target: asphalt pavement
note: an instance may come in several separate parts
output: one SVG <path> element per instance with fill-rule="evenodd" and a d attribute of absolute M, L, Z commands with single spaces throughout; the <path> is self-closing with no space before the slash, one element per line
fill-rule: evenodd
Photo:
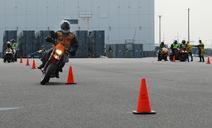
<path fill-rule="evenodd" d="M 40 85 L 41 74 L 40 70 L 32 70 L 29 66 L 25 66 L 25 59 L 23 64 L 18 63 L 4 63 L 0 59 L 0 128 L 212 128 L 212 66 L 205 63 L 193 62 L 157 62 L 155 58 L 131 59 L 113 59 L 101 58 L 99 59 L 71 59 L 62 72 L 59 79 L 51 79 L 49 84 L 45 86 Z M 152 109 L 158 113 L 154 115 L 133 115 L 132 111 L 136 109 L 137 103 L 137 99 L 140 83 L 140 79 L 144 77 L 147 81 L 148 89 L 151 100 Z M 76 85 L 66 85 L 68 70 L 72 64 Z M 37 59 L 36 64 L 41 63 Z"/>

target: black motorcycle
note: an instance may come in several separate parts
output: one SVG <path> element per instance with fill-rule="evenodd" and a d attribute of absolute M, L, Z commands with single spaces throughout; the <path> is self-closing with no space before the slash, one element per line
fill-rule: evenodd
<path fill-rule="evenodd" d="M 172 53 L 170 55 L 170 61 L 174 61 L 174 56 L 175 58 L 175 60 L 180 60 L 178 61 L 185 62 L 188 58 L 188 53 L 186 49 L 178 49 L 180 48 L 172 50 Z"/>
<path fill-rule="evenodd" d="M 179 53 L 179 59 L 180 61 L 185 62 L 188 58 L 188 53 L 186 49 L 181 49 Z"/>

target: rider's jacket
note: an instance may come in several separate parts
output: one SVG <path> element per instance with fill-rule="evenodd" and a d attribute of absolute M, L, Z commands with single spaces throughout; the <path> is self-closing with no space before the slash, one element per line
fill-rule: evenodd
<path fill-rule="evenodd" d="M 65 50 L 70 51 L 71 56 L 75 56 L 75 54 L 78 48 L 78 42 L 74 34 L 70 32 L 68 33 L 63 33 L 62 31 L 59 31 L 51 33 L 51 36 L 48 36 L 46 40 L 48 42 L 56 42 L 56 44 L 60 42 L 63 44 L 64 44 L 65 48 Z"/>
<path fill-rule="evenodd" d="M 57 31 L 55 34 L 56 39 L 56 43 L 62 42 L 60 43 L 64 44 L 65 48 L 65 50 L 69 50 L 72 44 L 75 43 L 76 39 L 74 34 L 70 32 L 71 33 L 65 34 L 64 35 L 61 31 Z"/>
<path fill-rule="evenodd" d="M 186 48 L 189 53 L 192 53 L 192 45 L 189 43 L 187 43 Z"/>
<path fill-rule="evenodd" d="M 181 44 L 180 47 L 182 49 L 186 49 L 186 44 Z"/>
<path fill-rule="evenodd" d="M 172 43 L 174 44 L 171 45 L 171 49 L 178 49 L 179 48 L 179 44 Z"/>
<path fill-rule="evenodd" d="M 201 43 L 198 45 L 199 53 L 200 55 L 204 55 L 205 53 L 204 45 L 205 44 Z"/>

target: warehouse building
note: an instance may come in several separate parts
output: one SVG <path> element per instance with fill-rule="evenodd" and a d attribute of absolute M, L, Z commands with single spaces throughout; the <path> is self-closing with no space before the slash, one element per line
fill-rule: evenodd
<path fill-rule="evenodd" d="M 150 51 L 154 49 L 154 0 L 89 0 L 0 0 L 0 48 L 3 44 L 3 35 L 4 31 L 8 30 L 12 30 L 17 31 L 17 36 L 24 31 L 32 31 L 37 32 L 43 30 L 54 30 L 54 31 L 59 29 L 59 24 L 62 19 L 66 19 L 70 21 L 72 31 L 95 31 L 104 31 L 104 42 L 107 44 L 124 44 L 127 42 L 138 44 L 143 44 L 143 51 Z"/>

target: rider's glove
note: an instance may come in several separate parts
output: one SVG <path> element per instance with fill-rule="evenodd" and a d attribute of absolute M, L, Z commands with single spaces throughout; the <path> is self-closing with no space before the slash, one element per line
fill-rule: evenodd
<path fill-rule="evenodd" d="M 51 37 L 49 36 L 48 36 L 44 39 L 48 42 L 52 42 L 53 41 Z"/>

